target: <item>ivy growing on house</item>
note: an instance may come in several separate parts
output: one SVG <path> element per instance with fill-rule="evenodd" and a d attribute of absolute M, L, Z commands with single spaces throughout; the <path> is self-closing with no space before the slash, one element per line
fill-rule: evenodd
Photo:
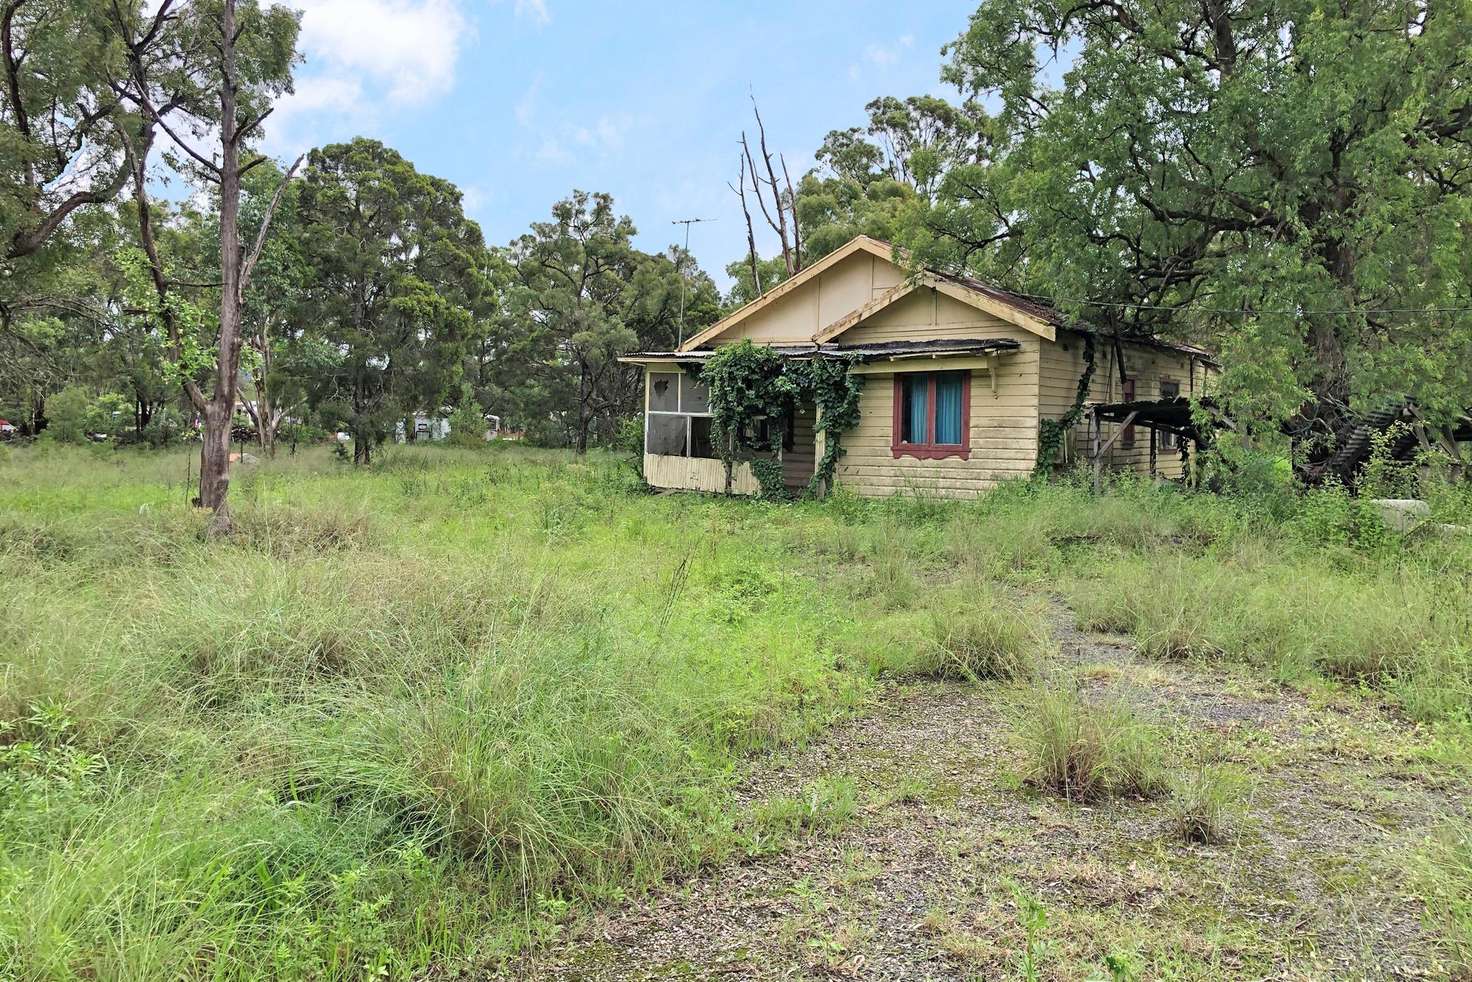
<path fill-rule="evenodd" d="M 781 461 L 764 455 L 779 453 L 785 421 L 793 416 L 801 405 L 812 403 L 818 411 L 817 430 L 824 435 L 825 448 L 808 488 L 816 494 L 830 481 L 842 450 L 840 434 L 857 424 L 860 379 L 850 372 L 848 359 L 796 359 L 783 356 L 771 348 L 745 341 L 721 347 L 704 365 L 700 378 L 708 386 L 713 441 L 724 465 L 726 492 L 730 493 L 734 464 L 745 459 L 759 483 L 762 497 L 781 499 L 791 497 L 783 480 Z M 759 437 L 761 420 L 768 420 L 765 440 Z"/>
<path fill-rule="evenodd" d="M 859 403 L 862 377 L 851 373 L 851 359 L 814 359 L 809 361 L 792 363 L 788 369 L 804 377 L 804 390 L 815 404 L 817 411 L 817 433 L 823 436 L 824 452 L 817 462 L 808 488 L 811 493 L 818 494 L 831 484 L 839 457 L 843 454 L 842 434 L 856 427 L 860 418 Z"/>
<path fill-rule="evenodd" d="M 1082 419 L 1084 404 L 1087 398 L 1096 364 L 1095 340 L 1091 334 L 1084 334 L 1083 360 L 1085 365 L 1078 381 L 1075 399 L 1069 410 L 1059 419 L 1043 419 L 1040 424 L 1038 454 L 1034 474 L 1044 476 L 1050 472 L 1063 448 L 1067 433 Z"/>

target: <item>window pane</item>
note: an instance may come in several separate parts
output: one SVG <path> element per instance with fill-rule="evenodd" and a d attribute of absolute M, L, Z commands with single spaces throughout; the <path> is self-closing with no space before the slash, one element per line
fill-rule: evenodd
<path fill-rule="evenodd" d="M 710 417 L 691 417 L 691 451 L 690 456 L 700 458 L 718 458 L 712 438 Z"/>
<path fill-rule="evenodd" d="M 1119 438 L 1119 446 L 1123 449 L 1130 449 L 1134 447 L 1135 439 L 1134 425 L 1125 427 Z M 1122 401 L 1126 403 L 1134 402 L 1136 397 L 1136 384 L 1134 379 L 1126 379 L 1122 384 Z"/>
<path fill-rule="evenodd" d="M 693 375 L 686 373 L 681 378 L 681 411 L 687 413 L 703 413 L 709 411 L 709 394 L 708 387 L 702 383 Z"/>
<path fill-rule="evenodd" d="M 901 442 L 918 444 L 926 442 L 927 436 L 928 406 L 928 376 L 921 374 L 908 374 L 903 378 L 902 387 L 901 430 Z"/>
<path fill-rule="evenodd" d="M 678 401 L 677 388 L 678 376 L 673 373 L 652 373 L 649 377 L 650 394 L 649 409 L 653 411 L 674 412 L 678 411 Z"/>
<path fill-rule="evenodd" d="M 1169 400 L 1178 398 L 1180 393 L 1180 386 L 1178 382 L 1168 381 L 1161 381 L 1159 385 L 1161 400 Z M 1168 432 L 1162 431 L 1159 436 L 1161 447 L 1165 449 L 1174 449 L 1176 445 L 1175 434 Z"/>
<path fill-rule="evenodd" d="M 646 452 L 650 454 L 681 456 L 686 455 L 686 437 L 689 417 L 681 415 L 665 415 L 651 414 L 647 416 L 648 423 L 646 445 Z"/>
<path fill-rule="evenodd" d="M 936 398 L 935 443 L 943 445 L 960 445 L 962 441 L 962 380 L 959 374 L 947 373 L 936 376 Z"/>

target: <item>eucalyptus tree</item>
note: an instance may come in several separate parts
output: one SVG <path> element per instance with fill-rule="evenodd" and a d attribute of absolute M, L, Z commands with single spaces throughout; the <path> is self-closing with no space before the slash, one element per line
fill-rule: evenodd
<path fill-rule="evenodd" d="M 409 161 L 377 141 L 361 138 L 311 151 L 296 205 L 304 266 L 302 315 L 336 355 L 321 367 L 314 403 L 328 421 L 345 423 L 354 437 L 355 463 L 371 463 L 373 449 L 387 437 L 398 420 L 418 410 L 437 410 L 459 385 L 478 309 L 494 286 L 486 275 L 485 247 L 480 228 L 464 214 L 461 192 L 450 182 L 418 172 Z"/>
<path fill-rule="evenodd" d="M 1435 423 L 1448 423 L 1472 403 L 1472 64 L 1467 43 L 1472 3 L 1371 2 L 1337 6 L 1302 0 L 1072 2 L 1068 0 L 985 0 L 948 52 L 944 78 L 962 90 L 970 126 L 982 136 L 976 160 L 954 166 L 942 176 L 933 206 L 909 226 L 906 237 L 924 260 L 962 266 L 1023 291 L 1050 295 L 1058 306 L 1122 334 L 1166 334 L 1219 342 L 1226 360 L 1222 388 L 1244 416 L 1289 423 L 1310 462 L 1349 412 L 1408 397 Z"/>
<path fill-rule="evenodd" d="M 250 152 L 250 141 L 259 137 L 275 99 L 290 91 L 300 15 L 280 5 L 262 6 L 258 0 L 161 0 L 151 14 L 114 5 L 110 25 L 123 49 L 128 73 L 115 90 L 145 125 L 141 136 L 126 143 L 145 272 L 186 396 L 203 419 L 199 503 L 214 511 L 213 531 L 229 529 L 228 503 L 230 440 L 245 338 L 242 322 L 246 293 L 269 232 L 270 218 L 296 165 L 286 172 L 249 248 L 243 240 L 240 213 L 243 176 L 269 159 Z M 169 140 L 162 156 L 169 166 L 202 184 L 218 216 L 218 302 L 212 330 L 200 331 L 209 321 L 159 249 L 149 192 L 149 151 L 161 132 Z"/>
<path fill-rule="evenodd" d="M 131 176 L 126 150 L 137 134 L 139 122 L 117 87 L 127 73 L 127 49 L 117 34 L 108 7 L 93 0 L 5 0 L 0 5 L 0 56 L 4 70 L 4 85 L 0 89 L 0 239 L 6 261 L 35 255 L 76 211 L 115 200 Z M 113 6 L 124 18 L 142 18 L 142 4 L 136 0 L 119 0 Z M 160 43 L 156 36 L 139 38 L 142 57 L 152 58 Z"/>
<path fill-rule="evenodd" d="M 684 324 L 686 338 L 718 315 L 719 299 L 714 283 L 686 256 L 675 250 L 668 255 L 649 255 L 631 245 L 636 230 L 629 217 L 617 215 L 611 195 L 576 191 L 553 206 L 553 221 L 534 223 L 530 232 L 512 243 L 508 254 L 516 275 L 510 295 L 511 321 L 518 335 L 504 358 L 505 370 L 521 374 L 520 390 L 539 396 L 520 400 L 532 416 L 561 419 L 576 451 L 585 452 L 595 434 L 610 436 L 618 421 L 638 411 L 638 371 L 617 361 L 618 355 L 640 348 L 672 349 L 678 340 L 681 290 L 685 295 Z"/>

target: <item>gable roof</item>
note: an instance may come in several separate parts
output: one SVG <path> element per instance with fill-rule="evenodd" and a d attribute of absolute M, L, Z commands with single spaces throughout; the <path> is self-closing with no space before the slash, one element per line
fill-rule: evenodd
<path fill-rule="evenodd" d="M 901 283 L 819 331 L 813 338 L 818 343 L 829 341 L 918 289 L 927 287 L 991 314 L 1004 321 L 1051 341 L 1056 340 L 1056 327 L 1061 325 L 1061 318 L 1053 311 L 1050 316 L 1038 316 L 1045 309 L 975 280 L 938 273 L 927 268 L 914 273 Z"/>
<path fill-rule="evenodd" d="M 1035 298 L 1008 291 L 966 275 L 925 267 L 909 271 L 904 280 L 817 331 L 810 340 L 816 345 L 826 345 L 846 331 L 921 288 L 933 289 L 1047 340 L 1055 342 L 1058 329 L 1103 336 L 1088 325 L 1068 320 L 1059 311 Z M 908 253 L 888 242 L 860 235 L 769 291 L 686 340 L 677 351 L 693 351 L 804 286 L 853 255 L 864 252 L 902 268 Z M 1180 352 L 1215 362 L 1214 355 L 1206 349 L 1193 345 L 1150 338 L 1122 338 L 1118 341 Z"/>
<path fill-rule="evenodd" d="M 931 287 L 1049 340 L 1055 340 L 1055 328 L 1063 319 L 1053 311 L 1046 317 L 1038 315 L 1045 308 L 975 280 L 943 274 L 927 268 L 913 272 L 901 283 L 817 332 L 813 337 L 813 343 L 824 343 L 891 303 L 924 286 Z M 680 351 L 693 350 L 719 336 L 780 299 L 797 291 L 849 257 L 864 252 L 899 266 L 894 257 L 904 254 L 890 243 L 861 235 L 689 339 L 680 346 Z"/>

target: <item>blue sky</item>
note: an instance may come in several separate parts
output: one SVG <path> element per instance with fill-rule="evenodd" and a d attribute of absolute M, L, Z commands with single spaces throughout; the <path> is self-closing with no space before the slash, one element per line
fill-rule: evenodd
<path fill-rule="evenodd" d="M 760 101 L 772 150 L 784 152 L 795 177 L 812 166 L 812 155 L 828 130 L 863 123 L 863 105 L 874 96 L 942 92 L 939 47 L 961 33 L 977 0 L 769 2 L 595 2 L 567 0 L 284 0 L 303 12 L 303 64 L 297 71 L 296 90 L 271 121 L 266 148 L 282 157 L 359 134 L 378 138 L 399 150 L 421 170 L 455 181 L 491 243 L 503 244 L 548 214 L 552 203 L 575 188 L 608 191 L 639 228 L 638 246 L 654 252 L 680 239 L 672 218 L 717 218 L 691 231 L 691 250 L 725 288 L 724 265 L 745 253 L 745 232 L 738 201 L 725 185 L 737 175 L 736 139 L 750 120 L 749 89 Z M 759 242 L 770 253 L 776 238 L 768 233 Z"/>

